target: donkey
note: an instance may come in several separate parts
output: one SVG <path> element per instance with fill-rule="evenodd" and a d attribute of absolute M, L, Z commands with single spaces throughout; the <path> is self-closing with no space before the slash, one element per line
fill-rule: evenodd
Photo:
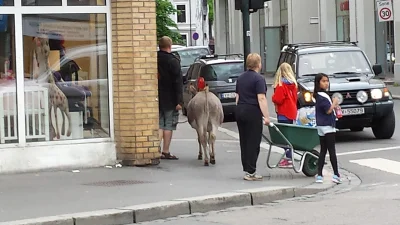
<path fill-rule="evenodd" d="M 189 102 L 187 108 L 187 114 L 188 122 L 192 128 L 196 130 L 198 137 L 199 151 L 198 156 L 198 160 L 203 160 L 203 155 L 201 149 L 203 146 L 204 158 L 204 166 L 209 166 L 208 149 L 210 147 L 210 163 L 215 165 L 215 148 L 216 134 L 218 127 L 222 124 L 224 119 L 224 115 L 222 105 L 220 99 L 216 95 L 209 91 L 208 85 L 203 89 L 196 90 L 196 89 L 191 83 L 189 87 L 191 92 L 194 96 Z"/>

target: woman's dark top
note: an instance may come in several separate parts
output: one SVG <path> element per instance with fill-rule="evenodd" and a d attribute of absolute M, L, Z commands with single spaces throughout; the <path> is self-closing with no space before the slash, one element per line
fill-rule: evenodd
<path fill-rule="evenodd" d="M 265 80 L 263 76 L 256 72 L 252 70 L 248 70 L 239 76 L 236 82 L 236 93 L 239 94 L 238 106 L 240 104 L 246 104 L 259 106 L 257 94 L 266 94 L 267 90 L 267 88 Z"/>

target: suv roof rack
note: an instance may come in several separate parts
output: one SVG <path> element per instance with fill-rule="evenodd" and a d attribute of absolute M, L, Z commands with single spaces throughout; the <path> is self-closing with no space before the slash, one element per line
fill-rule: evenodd
<path fill-rule="evenodd" d="M 232 57 L 242 59 L 244 58 L 243 54 L 239 53 L 234 53 L 236 54 L 226 54 L 218 55 L 220 54 L 206 55 L 202 55 L 197 57 L 194 61 L 197 61 L 201 59 L 204 60 L 213 60 L 223 58 L 226 60 L 228 57 Z"/>
<path fill-rule="evenodd" d="M 314 46 L 318 47 L 325 46 L 350 46 L 357 46 L 358 41 L 354 42 L 342 41 L 330 41 L 326 42 L 319 42 L 301 43 L 289 44 L 285 45 L 288 47 L 284 50 L 288 51 L 295 50 L 299 48 L 300 47 L 310 47 Z"/>

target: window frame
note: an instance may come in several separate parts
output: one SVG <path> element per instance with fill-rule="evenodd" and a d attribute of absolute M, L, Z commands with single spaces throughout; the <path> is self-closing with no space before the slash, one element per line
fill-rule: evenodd
<path fill-rule="evenodd" d="M 67 6 L 67 0 L 62 0 L 62 6 L 22 6 L 22 0 L 14 0 L 14 6 L 0 6 L 0 14 L 14 15 L 15 33 L 15 47 L 16 81 L 18 130 L 18 143 L 6 144 L 1 144 L 0 149 L 6 149 L 12 147 L 48 146 L 54 145 L 77 144 L 87 143 L 110 142 L 114 142 L 114 127 L 113 104 L 113 94 L 112 51 L 112 37 L 111 6 L 111 0 L 106 0 L 106 4 L 102 6 Z M 74 140 L 64 140 L 41 142 L 26 142 L 26 135 L 25 128 L 26 124 L 25 117 L 24 72 L 23 29 L 23 15 L 42 14 L 105 14 L 106 18 L 107 56 L 108 87 L 109 119 L 109 137 L 103 138 L 84 139 Z"/>
<path fill-rule="evenodd" d="M 178 22 L 178 16 L 177 12 L 174 16 L 174 19 L 177 24 L 188 24 L 189 22 L 189 16 L 190 12 L 187 10 L 191 10 L 189 8 L 189 6 L 187 2 L 176 2 L 174 3 L 174 7 L 177 11 L 178 10 L 178 6 L 182 6 L 181 5 L 185 6 L 185 22 Z"/>
<path fill-rule="evenodd" d="M 188 46 L 189 40 L 189 33 L 180 33 L 181 36 L 184 35 L 186 36 L 186 46 Z"/>

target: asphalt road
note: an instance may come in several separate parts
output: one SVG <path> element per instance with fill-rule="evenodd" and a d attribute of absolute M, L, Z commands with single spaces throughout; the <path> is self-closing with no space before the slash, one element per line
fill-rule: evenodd
<path fill-rule="evenodd" d="M 297 225 L 304 224 L 315 225 L 320 224 L 331 225 L 344 224 L 367 225 L 386 224 L 395 225 L 399 224 L 400 218 L 398 211 L 400 190 L 400 100 L 395 100 L 396 124 L 397 130 L 391 140 L 378 140 L 374 138 L 371 129 L 366 129 L 361 132 L 342 131 L 337 134 L 337 149 L 340 167 L 352 172 L 358 176 L 361 181 L 361 185 L 353 186 L 351 190 L 347 190 L 346 184 L 341 184 L 342 192 L 329 191 L 323 194 L 306 198 L 298 198 L 260 206 L 230 209 L 218 212 L 213 212 L 146 223 L 142 225 L 182 225 L 186 224 L 197 225 L 208 225 L 219 224 L 223 225 L 250 224 L 283 224 Z M 233 122 L 223 123 L 223 131 L 232 136 L 237 135 L 237 125 Z M 273 107 L 269 109 L 272 118 L 275 114 Z"/>

